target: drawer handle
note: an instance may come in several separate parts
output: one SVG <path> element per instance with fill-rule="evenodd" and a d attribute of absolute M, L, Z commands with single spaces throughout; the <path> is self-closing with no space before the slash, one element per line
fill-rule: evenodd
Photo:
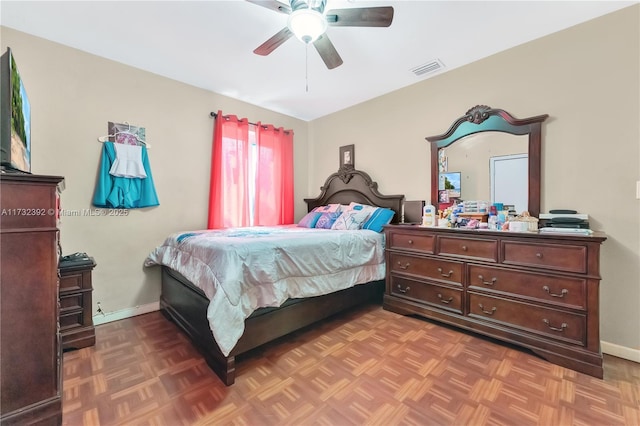
<path fill-rule="evenodd" d="M 399 260 L 397 263 L 399 269 L 406 270 L 409 268 L 410 264 L 409 262 L 403 265 L 402 264 Z"/>
<path fill-rule="evenodd" d="M 409 239 L 408 242 L 408 244 L 411 244 L 409 245 L 413 244 L 413 240 Z"/>
<path fill-rule="evenodd" d="M 407 293 L 410 289 L 410 287 L 408 286 L 403 289 L 399 283 L 397 286 L 398 293 L 399 292 L 404 294 Z"/>
<path fill-rule="evenodd" d="M 567 293 L 568 295 L 568 290 L 566 289 L 562 289 L 560 294 L 555 294 L 550 292 L 550 289 L 547 285 L 543 286 L 543 290 L 553 297 L 563 298 Z"/>
<path fill-rule="evenodd" d="M 462 248 L 463 251 L 467 251 L 468 249 L 466 245 L 463 245 Z"/>
<path fill-rule="evenodd" d="M 484 308 L 483 304 L 479 304 L 479 306 L 481 310 L 484 314 L 491 315 L 493 315 L 497 309 L 498 308 L 494 307 L 490 310 L 492 311 L 486 311 Z"/>
<path fill-rule="evenodd" d="M 490 280 L 492 281 L 485 281 L 483 275 L 478 275 L 478 277 L 481 281 L 482 283 L 486 285 L 493 286 L 497 280 L 495 277 Z"/>
<path fill-rule="evenodd" d="M 547 319 L 543 319 L 543 322 L 547 325 L 549 329 L 556 331 L 562 332 L 568 327 L 567 323 L 562 323 L 560 327 L 554 327 L 550 325 L 550 321 Z"/>
<path fill-rule="evenodd" d="M 541 253 L 536 253 L 536 257 L 540 259 L 544 258 L 543 257 L 543 254 Z"/>
<path fill-rule="evenodd" d="M 443 273 L 443 269 L 441 268 L 437 268 L 438 272 L 440 273 L 442 277 L 449 278 L 452 276 L 453 272 L 453 270 L 451 270 L 447 273 Z"/>
<path fill-rule="evenodd" d="M 449 297 L 448 299 L 443 299 L 443 298 L 442 294 L 437 294 L 438 297 L 442 303 L 449 304 L 453 299 L 453 297 Z"/>

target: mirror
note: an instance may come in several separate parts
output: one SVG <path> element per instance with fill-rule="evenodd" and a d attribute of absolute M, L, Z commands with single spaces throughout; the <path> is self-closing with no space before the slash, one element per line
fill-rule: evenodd
<path fill-rule="evenodd" d="M 515 118 L 504 110 L 494 109 L 485 105 L 479 105 L 468 110 L 466 114 L 455 121 L 444 134 L 425 138 L 431 143 L 431 200 L 446 203 L 454 200 L 447 197 L 458 195 L 461 200 L 483 200 L 513 205 L 518 213 L 527 210 L 533 216 L 538 216 L 540 212 L 541 131 L 541 124 L 549 115 L 543 115 L 522 119 Z"/>

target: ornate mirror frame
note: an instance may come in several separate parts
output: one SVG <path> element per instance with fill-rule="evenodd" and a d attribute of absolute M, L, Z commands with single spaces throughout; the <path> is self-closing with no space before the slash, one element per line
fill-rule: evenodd
<path fill-rule="evenodd" d="M 541 186 L 541 131 L 542 123 L 548 118 L 547 114 L 522 119 L 518 119 L 502 109 L 495 109 L 485 105 L 477 105 L 467 111 L 465 115 L 457 119 L 446 132 L 440 135 L 425 137 L 431 144 L 431 203 L 438 200 L 439 169 L 438 164 L 438 150 L 448 146 L 460 139 L 476 133 L 492 131 L 501 132 L 517 135 L 528 135 L 528 211 L 533 216 L 538 217 L 540 212 Z"/>

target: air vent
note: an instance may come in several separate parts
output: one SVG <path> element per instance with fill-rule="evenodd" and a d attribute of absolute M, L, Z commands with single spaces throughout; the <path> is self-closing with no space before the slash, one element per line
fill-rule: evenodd
<path fill-rule="evenodd" d="M 436 59 L 416 67 L 410 70 L 412 72 L 417 76 L 421 76 L 426 74 L 430 74 L 440 70 L 444 68 L 444 64 L 440 60 Z"/>

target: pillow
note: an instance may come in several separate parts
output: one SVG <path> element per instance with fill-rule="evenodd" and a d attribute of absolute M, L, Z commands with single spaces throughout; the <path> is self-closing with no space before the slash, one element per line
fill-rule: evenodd
<path fill-rule="evenodd" d="M 349 210 L 341 213 L 332 226 L 331 229 L 340 230 L 356 230 L 361 229 L 362 225 L 367 219 L 369 216 L 369 212 L 361 210 Z"/>
<path fill-rule="evenodd" d="M 313 211 L 308 213 L 298 222 L 298 226 L 301 227 L 310 228 L 314 228 L 317 222 L 321 215 L 321 213 Z"/>
<path fill-rule="evenodd" d="M 319 206 L 313 209 L 314 212 L 329 213 L 336 212 L 340 212 L 341 210 L 341 205 L 339 204 L 329 204 L 325 206 Z"/>
<path fill-rule="evenodd" d="M 396 213 L 393 210 L 385 208 L 376 208 L 376 210 L 371 214 L 363 225 L 361 229 L 367 229 L 372 230 L 377 232 L 381 232 L 384 226 L 390 223 Z"/>
<path fill-rule="evenodd" d="M 340 212 L 332 212 L 330 213 L 323 213 L 322 212 L 315 225 L 315 228 L 324 229 L 330 229 L 336 220 L 340 216 Z"/>
<path fill-rule="evenodd" d="M 351 202 L 347 208 L 348 210 L 365 211 L 369 214 L 373 213 L 378 207 L 373 206 L 369 205 L 352 202 Z"/>

